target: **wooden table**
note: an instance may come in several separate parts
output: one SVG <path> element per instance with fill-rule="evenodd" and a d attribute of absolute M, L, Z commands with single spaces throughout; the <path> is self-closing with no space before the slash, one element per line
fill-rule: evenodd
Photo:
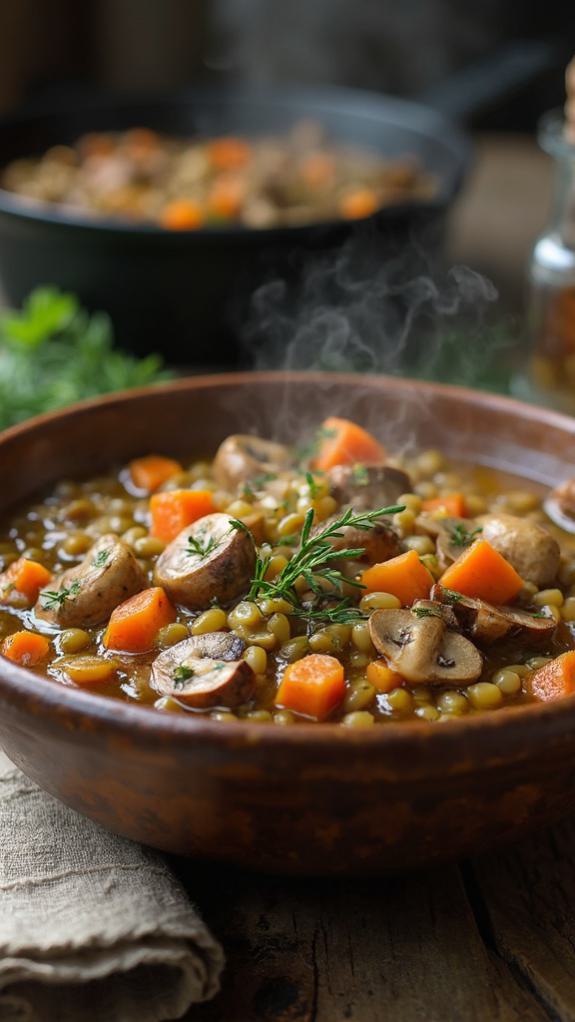
<path fill-rule="evenodd" d="M 575 1020 L 575 818 L 514 846 L 433 871 L 395 878 L 355 880 L 279 879 L 177 863 L 183 880 L 226 949 L 227 965 L 222 992 L 212 1003 L 193 1010 L 186 1017 L 189 1022 L 542 1022 Z"/>
<path fill-rule="evenodd" d="M 542 1022 L 575 1020 L 575 819 L 520 844 L 431 872 L 396 878 L 361 880 L 276 879 L 183 863 L 176 864 L 191 894 L 225 947 L 228 962 L 221 994 L 210 1004 L 189 1012 L 188 1022 Z M 520 310 L 525 266 L 533 241 L 549 214 L 550 164 L 529 139 L 481 138 L 470 183 L 458 205 L 451 235 L 451 260 L 468 264 L 494 279 L 508 308 Z"/>

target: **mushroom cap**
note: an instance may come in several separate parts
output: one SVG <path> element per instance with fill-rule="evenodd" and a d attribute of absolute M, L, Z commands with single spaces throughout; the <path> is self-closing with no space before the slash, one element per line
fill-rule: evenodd
<path fill-rule="evenodd" d="M 152 664 L 151 684 L 156 691 L 180 700 L 190 707 L 201 709 L 217 706 L 233 707 L 244 703 L 253 696 L 255 689 L 255 675 L 248 663 L 240 658 L 244 647 L 243 641 L 231 633 L 215 632 L 189 638 L 162 652 Z"/>
<path fill-rule="evenodd" d="M 556 579 L 560 563 L 560 547 L 554 537 L 543 527 L 528 519 L 504 513 L 481 516 L 478 521 L 482 527 L 482 536 L 504 557 L 509 561 L 522 578 L 539 586 L 549 585 Z"/>
<path fill-rule="evenodd" d="M 237 434 L 228 436 L 219 447 L 213 463 L 213 470 L 216 481 L 222 486 L 233 491 L 236 487 L 253 479 L 259 475 L 271 473 L 275 474 L 293 465 L 293 456 L 289 448 L 284 445 L 250 435 Z"/>
<path fill-rule="evenodd" d="M 480 676 L 482 669 L 482 657 L 474 645 L 462 635 L 447 629 L 444 619 L 434 613 L 421 617 L 409 610 L 377 610 L 371 616 L 369 622 L 370 635 L 375 648 L 387 658 L 391 666 L 408 681 L 413 683 L 470 684 Z"/>
<path fill-rule="evenodd" d="M 331 495 L 342 505 L 349 504 L 358 510 L 371 510 L 396 503 L 400 496 L 411 491 L 412 483 L 407 473 L 391 466 L 372 465 L 368 466 L 361 465 L 336 465 L 327 472 Z"/>

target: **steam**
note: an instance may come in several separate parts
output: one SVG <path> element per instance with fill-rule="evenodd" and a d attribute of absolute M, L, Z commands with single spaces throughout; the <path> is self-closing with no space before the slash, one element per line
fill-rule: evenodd
<path fill-rule="evenodd" d="M 297 284 L 274 278 L 256 290 L 252 298 L 250 315 L 244 336 L 247 360 L 257 370 L 313 370 L 334 372 L 377 373 L 443 380 L 470 385 L 476 385 L 498 356 L 501 348 L 510 342 L 489 326 L 487 313 L 497 298 L 497 290 L 491 282 L 468 267 L 457 265 L 442 273 L 433 272 L 419 249 L 384 262 L 375 262 L 374 252 L 363 239 L 353 238 L 336 254 L 325 255 L 307 263 Z M 310 433 L 326 414 L 340 414 L 354 418 L 348 402 L 345 408 L 334 407 L 333 387 L 319 388 L 314 407 L 302 408 L 293 387 L 287 381 L 274 418 L 278 438 Z M 385 425 L 386 439 L 395 450 L 411 446 L 414 430 L 407 420 L 412 413 L 406 402 L 405 414 Z M 373 410 L 372 427 L 382 436 L 381 408 Z M 418 420 L 425 416 L 425 409 L 419 409 Z"/>

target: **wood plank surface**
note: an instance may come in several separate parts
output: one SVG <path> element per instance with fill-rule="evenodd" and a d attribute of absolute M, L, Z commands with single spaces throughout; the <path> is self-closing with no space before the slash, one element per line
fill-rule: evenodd
<path fill-rule="evenodd" d="M 447 1022 L 544 1022 L 573 1016 L 555 1013 L 553 996 L 539 990 L 535 971 L 519 961 L 519 935 L 513 953 L 495 941 L 478 877 L 486 873 L 490 888 L 498 874 L 498 855 L 471 866 L 467 864 L 401 878 L 358 880 L 313 880 L 266 878 L 230 871 L 184 869 L 184 879 L 207 921 L 224 944 L 228 961 L 222 992 L 212 1003 L 192 1010 L 187 1017 L 190 1022 Z M 505 892 L 511 893 L 506 866 L 518 852 L 501 853 L 500 913 L 506 917 Z"/>

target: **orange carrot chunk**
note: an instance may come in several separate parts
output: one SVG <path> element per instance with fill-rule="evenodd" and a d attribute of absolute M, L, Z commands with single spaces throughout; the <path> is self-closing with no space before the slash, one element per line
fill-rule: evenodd
<path fill-rule="evenodd" d="M 16 632 L 4 639 L 1 648 L 2 655 L 22 666 L 32 666 L 47 658 L 50 650 L 50 644 L 47 638 L 39 634 L 24 630 Z"/>
<path fill-rule="evenodd" d="M 245 197 L 246 188 L 244 182 L 236 176 L 228 175 L 222 175 L 214 181 L 208 196 L 208 209 L 210 214 L 219 219 L 227 220 L 236 218 L 240 214 Z"/>
<path fill-rule="evenodd" d="M 348 420 L 336 417 L 330 417 L 325 420 L 320 429 L 318 449 L 313 461 L 313 467 L 318 470 L 325 471 L 337 465 L 361 463 L 368 465 L 380 464 L 386 461 L 386 450 L 371 434 L 355 423 Z"/>
<path fill-rule="evenodd" d="M 250 160 L 252 151 L 250 145 L 245 141 L 239 138 L 233 137 L 223 137 L 213 140 L 207 144 L 207 151 L 209 159 L 213 166 L 219 170 L 233 170 L 245 166 Z"/>
<path fill-rule="evenodd" d="M 171 477 L 182 471 L 182 465 L 175 460 L 158 455 L 149 455 L 132 461 L 129 466 L 131 478 L 136 487 L 149 493 L 153 492 Z"/>
<path fill-rule="evenodd" d="M 357 188 L 347 192 L 340 201 L 340 212 L 343 218 L 348 219 L 354 219 L 367 217 L 374 213 L 378 207 L 378 202 L 376 194 L 370 188 Z"/>
<path fill-rule="evenodd" d="M 5 597 L 14 590 L 24 595 L 31 605 L 36 602 L 40 589 L 46 585 L 51 579 L 51 574 L 44 566 L 37 562 L 26 558 L 18 558 L 0 577 L 0 594 Z"/>
<path fill-rule="evenodd" d="M 170 542 L 180 533 L 182 529 L 215 510 L 211 491 L 195 490 L 175 490 L 154 494 L 150 500 L 151 522 L 151 534 L 165 542 Z"/>
<path fill-rule="evenodd" d="M 421 561 L 415 550 L 411 550 L 388 560 L 374 565 L 365 570 L 360 580 L 368 592 L 385 592 L 396 596 L 401 602 L 403 606 L 410 606 L 415 600 L 428 598 L 434 580 L 431 574 Z"/>
<path fill-rule="evenodd" d="M 291 664 L 287 667 L 277 693 L 276 704 L 321 721 L 341 702 L 345 693 L 344 667 L 335 657 L 321 654 L 311 654 Z"/>
<path fill-rule="evenodd" d="M 477 598 L 493 604 L 505 604 L 512 601 L 523 587 L 522 579 L 509 562 L 490 545 L 487 540 L 477 539 L 444 573 L 440 579 L 441 586 L 473 598 Z"/>
<path fill-rule="evenodd" d="M 161 587 L 153 587 L 140 592 L 120 605 L 113 611 L 103 638 L 105 648 L 134 653 L 143 653 L 153 648 L 159 630 L 176 619 L 176 611 Z"/>
<path fill-rule="evenodd" d="M 388 667 L 385 660 L 379 659 L 369 663 L 366 670 L 367 681 L 372 685 L 380 692 L 388 692 L 402 685 L 404 681 L 402 676 Z"/>
<path fill-rule="evenodd" d="M 575 694 L 575 651 L 569 651 L 552 660 L 536 671 L 532 676 L 530 682 L 530 688 L 533 696 L 542 701 L 551 701 Z"/>
<path fill-rule="evenodd" d="M 189 230 L 196 229 L 202 226 L 203 220 L 203 215 L 200 206 L 196 203 L 189 200 L 182 199 L 178 200 L 174 200 L 166 205 L 163 210 L 160 217 L 160 224 L 164 227 L 170 230 Z"/>
<path fill-rule="evenodd" d="M 422 510 L 429 513 L 435 512 L 439 512 L 443 514 L 447 517 L 467 517 L 467 508 L 464 495 L 460 493 L 454 493 L 445 496 L 422 501 Z"/>

